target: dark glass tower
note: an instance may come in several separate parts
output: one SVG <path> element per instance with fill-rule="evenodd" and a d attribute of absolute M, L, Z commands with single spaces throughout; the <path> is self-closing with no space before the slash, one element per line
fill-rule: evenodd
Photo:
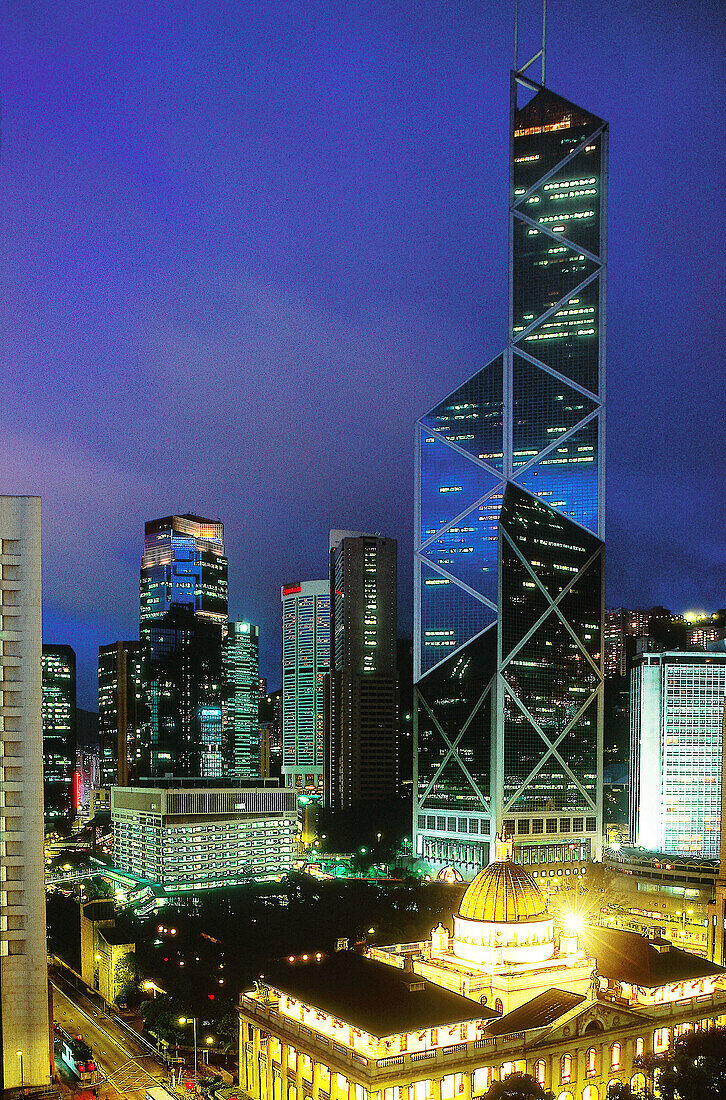
<path fill-rule="evenodd" d="M 228 619 L 228 566 L 224 545 L 224 528 L 222 523 L 194 515 L 186 514 L 167 517 L 145 523 L 145 546 L 141 569 L 140 592 L 140 628 L 142 641 L 150 624 L 161 619 L 174 603 L 188 605 L 197 616 L 224 625 Z"/>
<path fill-rule="evenodd" d="M 324 725 L 325 733 L 325 767 L 324 796 L 331 809 L 350 809 L 360 804 L 395 798 L 398 791 L 397 749 L 398 725 L 397 626 L 397 540 L 343 531 L 330 532 L 330 673 L 326 680 Z"/>
<path fill-rule="evenodd" d="M 46 824 L 68 825 L 74 808 L 72 804 L 72 791 L 76 752 L 76 659 L 74 650 L 69 645 L 42 645 L 42 713 L 43 747 L 44 813 Z"/>
<path fill-rule="evenodd" d="M 607 124 L 517 72 L 511 86 L 510 220 L 510 339 L 506 350 L 419 420 L 416 430 L 415 676 L 414 831 L 416 852 L 436 865 L 454 864 L 469 873 L 488 861 L 494 835 L 503 828 L 515 836 L 524 861 L 535 860 L 534 845 L 584 841 L 597 854 L 602 806 L 603 473 Z"/>
<path fill-rule="evenodd" d="M 98 666 L 99 745 L 101 782 L 103 786 L 123 786 L 137 782 L 141 775 L 149 775 L 149 708 L 147 695 L 148 645 L 137 641 L 120 641 L 99 647 Z"/>

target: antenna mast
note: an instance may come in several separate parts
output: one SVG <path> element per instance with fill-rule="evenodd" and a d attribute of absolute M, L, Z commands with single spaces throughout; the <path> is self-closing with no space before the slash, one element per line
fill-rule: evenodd
<path fill-rule="evenodd" d="M 520 68 L 518 64 L 518 34 L 519 12 L 519 0 L 515 0 L 514 54 L 514 69 L 516 73 L 521 74 L 525 72 L 536 60 L 541 58 L 541 84 L 545 85 L 546 40 L 546 12 L 547 0 L 542 0 L 542 33 L 541 46 L 540 50 L 536 53 Z"/>

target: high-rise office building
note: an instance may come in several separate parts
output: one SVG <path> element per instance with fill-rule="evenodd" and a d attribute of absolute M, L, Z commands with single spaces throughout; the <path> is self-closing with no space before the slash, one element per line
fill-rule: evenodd
<path fill-rule="evenodd" d="M 146 679 L 150 718 L 149 776 L 217 777 L 224 774 L 225 751 L 222 728 L 222 626 L 216 622 L 196 616 L 190 605 L 174 604 L 162 619 L 146 625 L 144 631 L 149 650 Z"/>
<path fill-rule="evenodd" d="M 224 691 L 224 738 L 229 774 L 240 777 L 255 777 L 260 775 L 259 742 L 259 709 L 260 689 L 259 666 L 259 628 L 251 623 L 229 621 L 222 652 Z"/>
<path fill-rule="evenodd" d="M 42 716 L 43 738 L 44 814 L 47 825 L 68 824 L 75 808 L 73 804 L 73 777 L 75 769 L 77 733 L 76 724 L 76 659 L 74 650 L 69 645 L 42 645 Z"/>
<path fill-rule="evenodd" d="M 606 610 L 604 622 L 604 670 L 606 678 L 626 675 L 630 662 L 635 654 L 635 639 L 645 637 L 649 634 L 650 612 L 646 610 L 629 610 L 625 608 Z"/>
<path fill-rule="evenodd" d="M 652 851 L 719 859 L 723 722 L 726 693 L 726 652 L 671 652 L 645 653 L 636 658 L 631 675 L 630 825 L 632 842 Z"/>
<path fill-rule="evenodd" d="M 171 773 L 180 777 L 221 776 L 225 769 L 225 747 L 223 741 L 222 641 L 228 618 L 228 563 L 225 555 L 223 523 L 185 513 L 145 523 L 145 546 L 141 567 L 140 596 L 140 639 L 148 645 L 148 666 L 147 679 L 150 714 L 149 775 L 159 776 Z"/>
<path fill-rule="evenodd" d="M 148 644 L 135 641 L 119 641 L 98 648 L 99 753 L 100 759 L 101 781 L 104 786 L 125 785 L 137 782 L 141 775 L 149 775 L 149 708 L 146 683 L 148 656 Z"/>
<path fill-rule="evenodd" d="M 188 605 L 197 616 L 224 625 L 228 616 L 228 563 L 225 555 L 223 523 L 188 514 L 163 518 L 145 523 L 145 546 L 141 568 L 140 595 L 140 637 L 144 640 L 150 623 L 161 620 L 174 604 Z"/>
<path fill-rule="evenodd" d="M 287 785 L 317 789 L 322 787 L 324 742 L 324 680 L 330 669 L 330 588 L 329 579 L 290 583 L 282 587 L 282 655 L 283 675 L 282 698 L 282 772 Z"/>
<path fill-rule="evenodd" d="M 398 793 L 397 560 L 397 540 L 347 531 L 330 532 L 330 569 L 331 673 L 326 680 L 324 793 L 327 804 L 334 809 L 348 809 L 360 803 L 389 799 Z"/>
<path fill-rule="evenodd" d="M 50 1050 L 43 847 L 43 763 L 41 653 L 41 552 L 40 499 L 36 497 L 4 497 L 0 497 L 0 652 L 2 659 L 0 706 L 0 798 L 3 808 L 3 825 L 0 834 L 0 863 L 2 882 L 0 893 L 0 1091 L 6 1090 L 44 1086 L 50 1084 Z"/>
<path fill-rule="evenodd" d="M 454 864 L 468 875 L 487 862 L 494 835 L 504 828 L 522 845 L 585 837 L 598 854 L 602 803 L 602 713 L 603 427 L 607 156 L 607 123 L 518 72 L 511 75 L 509 340 L 507 349 L 422 417 L 416 427 L 415 634 L 415 851 L 434 865 Z"/>

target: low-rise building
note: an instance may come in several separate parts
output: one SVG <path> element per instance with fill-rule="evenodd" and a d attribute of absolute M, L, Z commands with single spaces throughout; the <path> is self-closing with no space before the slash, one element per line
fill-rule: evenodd
<path fill-rule="evenodd" d="M 271 963 L 240 1000 L 240 1085 L 253 1100 L 478 1100 L 493 1083 L 517 1072 L 529 1073 L 560 1100 L 605 1100 L 609 1084 L 618 1080 L 642 1091 L 646 1082 L 639 1058 L 664 1051 L 673 1038 L 693 1029 L 706 1029 L 726 1024 L 726 969 L 662 940 L 632 932 L 600 928 L 584 929 L 580 943 L 556 941 L 552 924 L 536 882 L 509 858 L 500 858 L 479 874 L 466 891 L 450 931 L 442 925 L 433 930 L 428 951 L 414 944 L 372 950 L 367 957 L 345 950 L 333 954 L 313 953 Z"/>
<path fill-rule="evenodd" d="M 111 809 L 114 837 L 114 863 L 120 870 L 161 886 L 168 894 L 231 886 L 253 878 L 277 876 L 287 872 L 293 867 L 297 809 L 297 798 L 295 790 L 263 785 L 260 780 L 256 785 L 215 786 L 164 786 L 125 788 L 111 788 Z"/>

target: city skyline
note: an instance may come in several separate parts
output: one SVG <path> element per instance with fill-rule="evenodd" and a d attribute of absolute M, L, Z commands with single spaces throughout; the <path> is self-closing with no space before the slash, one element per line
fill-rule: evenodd
<path fill-rule="evenodd" d="M 77 649 L 79 705 L 93 705 L 96 646 L 134 635 L 138 537 L 145 519 L 188 509 L 224 520 L 237 578 L 230 593 L 230 614 L 260 624 L 261 669 L 276 685 L 279 677 L 279 587 L 289 576 L 320 577 L 328 527 L 366 528 L 398 539 L 403 563 L 412 544 L 410 437 L 415 417 L 492 357 L 506 339 L 501 259 L 506 247 L 497 198 L 506 184 L 504 145 L 512 14 L 463 3 L 438 14 L 433 6 L 363 19 L 341 9 L 292 4 L 284 16 L 254 12 L 251 25 L 202 5 L 166 24 L 132 4 L 123 26 L 111 12 L 83 25 L 75 8 L 52 18 L 40 9 L 16 26 L 6 14 L 3 170 L 6 193 L 7 256 L 17 255 L 5 317 L 15 419 L 0 437 L 8 492 L 39 492 L 45 501 L 45 640 Z M 717 97 L 706 98 L 695 139 L 690 111 L 701 79 L 716 68 L 717 14 L 643 4 L 639 10 L 563 4 L 549 14 L 548 84 L 606 115 L 621 136 L 612 153 L 610 279 L 607 605 L 719 606 L 716 480 L 701 476 L 718 463 L 716 372 L 699 369 L 717 357 L 716 246 L 705 227 L 717 217 L 714 151 L 704 135 L 716 133 Z M 310 467 L 324 453 L 327 473 L 303 494 L 285 470 Z M 410 632 L 412 577 L 401 568 L 400 633 Z M 656 74 L 667 54 L 667 111 Z M 216 167 L 206 181 L 199 174 L 211 155 Z M 652 160 L 657 151 L 658 187 L 653 187 Z M 335 449 L 342 425 L 347 447 Z"/>

